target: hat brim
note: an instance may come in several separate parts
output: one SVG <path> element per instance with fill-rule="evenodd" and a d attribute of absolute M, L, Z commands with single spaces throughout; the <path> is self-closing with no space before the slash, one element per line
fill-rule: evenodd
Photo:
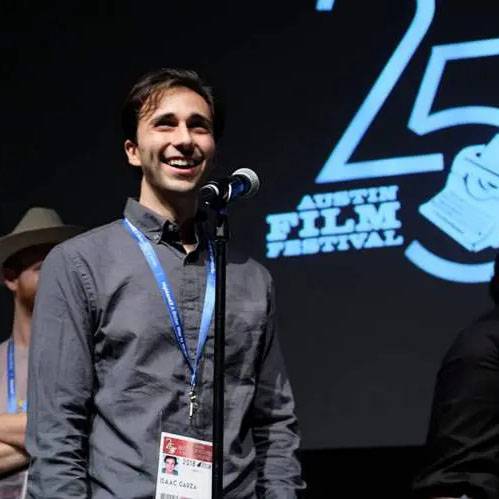
<path fill-rule="evenodd" d="M 6 260 L 18 252 L 27 248 L 34 246 L 46 244 L 57 244 L 81 233 L 85 230 L 83 227 L 68 225 L 53 227 L 41 229 L 37 229 L 9 235 L 0 238 L 0 269 L 2 268 Z"/>

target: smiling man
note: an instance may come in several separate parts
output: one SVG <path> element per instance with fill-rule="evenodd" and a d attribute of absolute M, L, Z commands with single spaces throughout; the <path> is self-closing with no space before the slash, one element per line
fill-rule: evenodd
<path fill-rule="evenodd" d="M 124 146 L 129 163 L 142 171 L 139 201 L 128 200 L 123 219 L 92 231 L 54 249 L 44 263 L 36 306 L 30 367 L 27 447 L 31 455 L 28 496 L 36 499 L 99 498 L 165 498 L 160 484 L 195 489 L 198 497 L 210 498 L 211 487 L 197 480 L 210 474 L 209 451 L 212 435 L 213 361 L 213 248 L 197 210 L 198 191 L 211 171 L 220 121 L 209 88 L 191 71 L 164 69 L 144 76 L 133 88 L 123 107 Z M 224 497 L 241 499 L 258 497 L 293 498 L 303 485 L 295 452 L 299 444 L 292 394 L 284 368 L 275 329 L 274 293 L 271 278 L 264 268 L 245 256 L 230 254 L 227 273 Z M 169 454 L 198 446 L 199 452 L 177 461 L 184 481 L 165 480 L 162 476 L 166 434 Z"/>

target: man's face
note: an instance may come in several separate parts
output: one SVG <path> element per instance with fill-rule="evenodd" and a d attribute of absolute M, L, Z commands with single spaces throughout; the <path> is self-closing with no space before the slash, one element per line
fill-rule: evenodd
<path fill-rule="evenodd" d="M 176 87 L 164 91 L 160 98 L 156 107 L 141 117 L 138 123 L 136 144 L 128 139 L 125 143 L 125 150 L 130 164 L 141 167 L 144 174 L 142 188 L 151 189 L 162 196 L 195 196 L 198 190 L 209 171 L 215 151 L 215 144 L 213 134 L 213 119 L 209 105 L 199 94 L 185 87 Z"/>
<path fill-rule="evenodd" d="M 165 462 L 165 464 L 166 472 L 170 474 L 173 473 L 175 466 L 175 460 L 171 458 L 167 458 Z"/>
<path fill-rule="evenodd" d="M 54 245 L 44 245 L 34 246 L 21 251 L 14 256 L 15 268 L 4 268 L 5 285 L 12 291 L 17 300 L 29 311 L 33 312 L 34 302 L 38 284 L 39 274 L 43 260 Z"/>

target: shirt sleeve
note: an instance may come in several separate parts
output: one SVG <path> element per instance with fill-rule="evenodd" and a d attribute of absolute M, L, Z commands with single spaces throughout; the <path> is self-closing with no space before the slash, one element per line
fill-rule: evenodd
<path fill-rule="evenodd" d="M 92 355 L 90 285 L 79 260 L 65 254 L 63 245 L 55 248 L 47 257 L 42 267 L 35 306 L 29 364 L 28 391 L 28 421 L 26 439 L 27 450 L 31 456 L 27 496 L 32 499 L 54 499 L 85 498 L 89 497 L 87 473 L 89 418 L 94 381 Z"/>
<path fill-rule="evenodd" d="M 490 327 L 490 323 L 479 323 L 460 334 L 444 359 L 437 378 L 427 443 L 427 466 L 415 481 L 414 488 L 419 497 L 449 496 L 458 497 L 465 494 L 471 497 L 492 499 L 499 497 L 499 351 L 499 332 Z M 498 324 L 493 324 L 497 330 Z"/>
<path fill-rule="evenodd" d="M 289 380 L 287 376 L 276 332 L 275 309 L 275 295 L 273 285 L 271 285 L 269 295 L 269 310 L 265 343 L 257 376 L 257 385 L 253 408 L 253 436 L 255 444 L 258 477 L 257 482 L 257 496 L 272 499 L 289 499 L 296 498 L 296 489 L 303 489 L 305 485 L 301 478 L 301 469 L 296 453 L 300 443 L 293 396 Z"/>

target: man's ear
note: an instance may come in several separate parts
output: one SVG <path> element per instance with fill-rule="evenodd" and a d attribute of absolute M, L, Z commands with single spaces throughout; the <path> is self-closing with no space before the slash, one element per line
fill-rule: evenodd
<path fill-rule="evenodd" d="M 134 142 L 127 138 L 124 143 L 124 149 L 128 159 L 129 163 L 134 166 L 140 167 L 142 166 L 138 149 L 138 145 Z"/>
<path fill-rule="evenodd" d="M 4 281 L 5 285 L 10 291 L 14 293 L 17 291 L 18 283 L 18 276 L 16 272 L 12 269 L 3 267 L 5 268 L 2 269 L 3 273 Z"/>

